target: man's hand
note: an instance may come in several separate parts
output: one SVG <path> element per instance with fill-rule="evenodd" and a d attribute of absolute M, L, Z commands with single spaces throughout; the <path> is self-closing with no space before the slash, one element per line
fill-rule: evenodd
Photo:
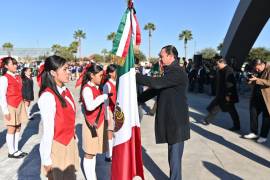
<path fill-rule="evenodd" d="M 230 98 L 231 97 L 227 96 L 225 98 L 227 102 L 230 102 Z"/>
<path fill-rule="evenodd" d="M 252 81 L 256 81 L 258 78 L 252 75 L 253 76 L 249 79 L 247 80 Z"/>
<path fill-rule="evenodd" d="M 5 119 L 9 121 L 11 120 L 10 114 L 6 114 L 5 116 L 4 114 Z"/>

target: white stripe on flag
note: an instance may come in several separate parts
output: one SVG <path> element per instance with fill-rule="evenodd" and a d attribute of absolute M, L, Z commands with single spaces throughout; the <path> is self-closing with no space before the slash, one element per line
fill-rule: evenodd
<path fill-rule="evenodd" d="M 128 141 L 131 137 L 131 131 L 134 126 L 140 127 L 139 117 L 138 113 L 137 94 L 136 82 L 135 75 L 135 68 L 131 68 L 129 72 L 123 75 L 119 78 L 119 84 L 117 96 L 117 101 L 122 110 L 124 114 L 125 119 L 122 127 L 119 131 L 114 133 L 115 137 L 114 138 L 114 146 L 116 146 L 123 143 Z M 126 85 L 129 84 L 129 86 Z"/>
<path fill-rule="evenodd" d="M 131 24 L 130 19 L 130 10 L 127 15 L 126 23 L 124 28 L 123 33 L 121 37 L 121 38 L 116 54 L 116 56 L 122 57 L 126 42 L 128 38 L 130 28 Z"/>
<path fill-rule="evenodd" d="M 134 13 L 132 13 L 132 23 L 133 35 L 132 33 L 133 39 L 133 44 L 136 45 L 136 41 L 137 37 L 136 38 L 137 30 L 136 32 L 137 25 L 136 21 L 134 17 Z"/>

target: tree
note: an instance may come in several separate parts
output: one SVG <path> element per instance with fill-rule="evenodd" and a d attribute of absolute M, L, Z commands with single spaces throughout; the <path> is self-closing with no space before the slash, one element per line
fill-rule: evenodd
<path fill-rule="evenodd" d="M 185 59 L 187 59 L 187 42 L 192 39 L 193 39 L 192 34 L 193 33 L 189 30 L 183 30 L 179 35 L 179 40 L 184 40 L 184 47 L 185 55 Z"/>
<path fill-rule="evenodd" d="M 103 56 L 99 54 L 94 54 L 93 57 L 95 61 L 95 62 L 99 63 L 104 62 Z"/>
<path fill-rule="evenodd" d="M 81 40 L 86 38 L 86 32 L 85 34 L 82 30 L 78 29 L 80 30 L 75 31 L 73 36 L 75 40 L 77 40 L 79 44 L 79 57 L 81 57 Z"/>
<path fill-rule="evenodd" d="M 208 59 L 209 60 L 214 58 L 217 53 L 217 51 L 215 49 L 211 48 L 206 48 L 202 50 L 201 49 L 200 54 L 202 54 L 203 59 Z"/>
<path fill-rule="evenodd" d="M 104 62 L 106 58 L 107 53 L 108 55 L 108 51 L 105 47 L 104 49 L 102 49 L 101 53 L 103 54 Z"/>
<path fill-rule="evenodd" d="M 11 57 L 11 52 L 13 49 L 13 44 L 9 42 L 7 42 L 3 44 L 2 47 L 4 51 L 7 51 L 9 57 L 10 55 Z"/>
<path fill-rule="evenodd" d="M 112 41 L 114 40 L 116 35 L 115 32 L 111 32 L 108 36 L 107 34 L 107 40 L 114 42 Z"/>
<path fill-rule="evenodd" d="M 67 47 L 56 44 L 55 44 L 51 47 L 53 48 L 51 48 L 55 55 L 61 56 L 62 57 L 69 61 L 71 61 L 75 59 L 75 57 L 73 53 L 74 52 L 72 48 L 71 47 Z"/>
<path fill-rule="evenodd" d="M 220 52 L 221 52 L 223 47 L 223 43 L 221 43 L 217 46 L 217 50 Z"/>
<path fill-rule="evenodd" d="M 57 44 L 53 44 L 51 48 L 53 53 L 55 54 L 60 50 L 61 46 L 62 45 Z"/>
<path fill-rule="evenodd" d="M 149 43 L 149 50 L 148 54 L 149 53 L 148 57 L 150 60 L 151 54 L 151 43 L 152 31 L 155 31 L 156 29 L 155 24 L 151 23 L 147 23 L 144 27 L 145 28 L 143 29 L 148 31 Z"/>
<path fill-rule="evenodd" d="M 73 54 L 76 54 L 79 46 L 79 42 L 78 41 L 74 41 L 70 44 L 69 49 Z"/>
<path fill-rule="evenodd" d="M 134 54 L 135 56 L 139 61 L 139 62 L 146 61 L 146 57 L 142 51 L 139 50 Z"/>
<path fill-rule="evenodd" d="M 250 61 L 257 59 L 260 59 L 266 61 L 270 61 L 270 50 L 263 47 L 259 47 L 257 48 L 252 48 L 249 53 L 248 56 L 247 60 L 248 59 Z"/>

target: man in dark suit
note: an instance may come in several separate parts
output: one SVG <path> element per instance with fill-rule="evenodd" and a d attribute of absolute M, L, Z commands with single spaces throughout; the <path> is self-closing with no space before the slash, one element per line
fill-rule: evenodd
<path fill-rule="evenodd" d="M 240 130 L 240 125 L 239 116 L 236 110 L 235 105 L 239 100 L 237 91 L 236 86 L 236 82 L 235 77 L 233 71 L 233 69 L 226 64 L 226 60 L 221 57 L 219 57 L 216 62 L 216 63 L 218 70 L 217 74 L 216 91 L 216 96 L 214 99 L 207 108 L 207 109 L 209 113 L 203 121 L 203 124 L 207 125 L 213 120 L 215 116 L 219 111 L 228 112 L 229 112 L 230 115 L 233 121 L 233 127 L 228 130 L 235 131 Z"/>
<path fill-rule="evenodd" d="M 161 77 L 150 77 L 139 74 L 136 74 L 137 83 L 143 85 L 150 87 L 138 97 L 138 101 L 141 103 L 153 98 L 153 97 L 157 96 L 157 108 L 155 120 L 155 127 L 156 143 L 168 143 L 168 155 L 170 170 L 170 180 L 177 180 L 182 179 L 181 170 L 181 161 L 183 153 L 184 147 L 184 142 L 190 138 L 190 127 L 188 111 L 188 107 L 186 93 L 187 88 L 188 84 L 188 80 L 186 72 L 179 66 L 177 49 L 171 45 L 167 46 L 163 47 L 160 53 L 160 57 L 164 66 L 164 75 Z"/>

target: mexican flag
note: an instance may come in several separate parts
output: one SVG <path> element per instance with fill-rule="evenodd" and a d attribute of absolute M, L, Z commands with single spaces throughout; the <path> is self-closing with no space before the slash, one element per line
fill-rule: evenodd
<path fill-rule="evenodd" d="M 140 127 L 139 117 L 138 113 L 137 96 L 134 61 L 134 45 L 139 45 L 141 41 L 140 29 L 139 28 L 132 1 L 129 1 L 128 7 L 123 16 L 117 31 L 113 44 L 113 52 L 119 60 L 118 76 L 117 91 L 117 102 L 115 112 L 115 125 L 114 142 L 112 158 L 112 167 L 111 180 L 132 180 L 134 176 L 139 176 L 144 179 L 143 171 L 142 152 L 141 146 Z"/>

